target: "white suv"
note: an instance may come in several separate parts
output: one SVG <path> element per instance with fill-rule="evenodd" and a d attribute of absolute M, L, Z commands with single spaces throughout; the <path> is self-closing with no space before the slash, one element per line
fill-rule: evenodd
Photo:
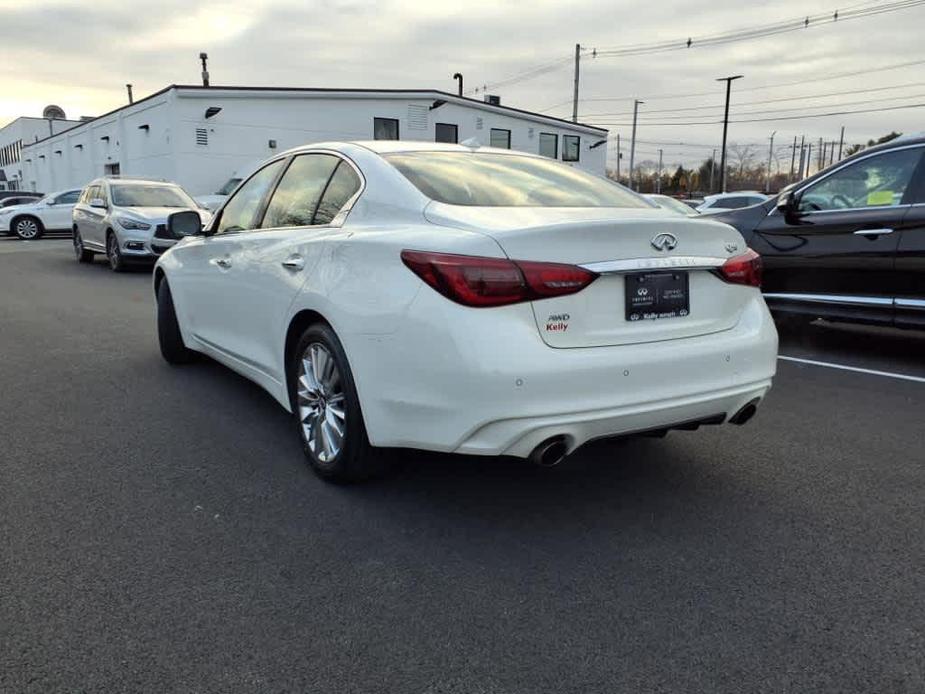
<path fill-rule="evenodd" d="M 0 234 L 14 234 L 22 240 L 31 240 L 40 238 L 45 231 L 66 231 L 71 227 L 72 211 L 82 191 L 77 189 L 51 193 L 40 199 L 34 199 L 24 203 L 0 209 Z"/>
<path fill-rule="evenodd" d="M 167 231 L 166 222 L 169 215 L 180 210 L 189 209 L 198 211 L 204 224 L 210 220 L 212 214 L 200 208 L 192 198 L 176 183 L 131 179 L 102 178 L 93 181 L 85 188 L 73 210 L 72 227 L 75 254 L 79 262 L 90 262 L 96 253 L 105 253 L 112 269 L 118 272 L 125 270 L 128 262 L 152 262 L 177 241 Z"/>

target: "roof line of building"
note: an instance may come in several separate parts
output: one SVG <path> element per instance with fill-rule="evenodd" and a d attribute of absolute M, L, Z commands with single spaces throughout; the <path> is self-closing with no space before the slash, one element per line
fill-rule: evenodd
<path fill-rule="evenodd" d="M 173 90 L 181 91 L 198 91 L 285 92 L 331 94 L 346 93 L 369 94 L 391 94 L 428 95 L 490 111 L 505 112 L 512 112 L 543 121 L 557 122 L 570 127 L 601 133 L 602 138 L 607 133 L 607 129 L 563 119 L 505 105 L 497 105 L 471 98 L 435 89 L 382 89 L 360 88 L 356 89 L 342 88 L 280 87 L 260 86 L 256 87 L 236 85 L 228 86 L 218 85 L 212 86 L 171 84 L 130 104 L 126 104 L 88 120 L 76 121 L 73 127 L 28 143 L 23 143 L 23 147 L 30 147 L 67 133 L 76 128 L 94 123 L 129 108 L 162 95 Z"/>

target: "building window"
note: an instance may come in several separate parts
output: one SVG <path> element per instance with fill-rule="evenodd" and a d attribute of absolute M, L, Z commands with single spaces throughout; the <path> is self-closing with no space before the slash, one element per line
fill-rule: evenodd
<path fill-rule="evenodd" d="M 458 126 L 454 124 L 440 123 L 435 123 L 435 142 L 446 143 L 458 143 Z"/>
<path fill-rule="evenodd" d="M 547 133 L 540 133 L 539 138 L 539 153 L 540 155 L 554 159 L 558 159 L 558 135 Z"/>
<path fill-rule="evenodd" d="M 398 119 L 384 118 L 374 117 L 374 131 L 373 135 L 375 140 L 399 140 L 399 123 Z"/>
<path fill-rule="evenodd" d="M 506 129 L 500 129 L 492 128 L 490 131 L 490 146 L 499 148 L 510 149 L 511 147 L 511 131 Z"/>
<path fill-rule="evenodd" d="M 104 165 L 104 174 L 111 176 L 116 176 L 120 175 L 120 163 L 110 163 Z"/>
<path fill-rule="evenodd" d="M 579 161 L 580 141 L 580 137 L 571 135 L 563 135 L 563 144 L 562 161 L 575 162 Z"/>

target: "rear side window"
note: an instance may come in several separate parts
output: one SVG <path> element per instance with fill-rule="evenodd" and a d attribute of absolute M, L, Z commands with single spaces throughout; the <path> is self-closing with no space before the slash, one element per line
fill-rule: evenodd
<path fill-rule="evenodd" d="M 261 228 L 271 228 L 305 226 L 311 225 L 319 202 L 327 184 L 339 162 L 339 158 L 325 154 L 307 154 L 295 157 L 283 176 L 273 194 L 261 224 Z"/>
<path fill-rule="evenodd" d="M 330 180 L 317 209 L 312 223 L 316 225 L 323 225 L 330 224 L 337 215 L 360 188 L 361 182 L 353 168 L 345 162 L 341 161 Z"/>
<path fill-rule="evenodd" d="M 482 152 L 404 152 L 383 155 L 385 159 L 399 171 L 427 197 L 443 203 L 466 206 L 561 207 L 605 207 L 652 208 L 650 204 L 629 190 L 606 179 L 597 177 L 573 167 L 545 158 Z"/>

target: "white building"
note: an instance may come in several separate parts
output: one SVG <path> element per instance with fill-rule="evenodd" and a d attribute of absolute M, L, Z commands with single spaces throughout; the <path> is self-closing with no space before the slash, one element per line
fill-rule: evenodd
<path fill-rule="evenodd" d="M 306 143 L 335 140 L 397 139 L 454 142 L 475 138 L 482 144 L 545 154 L 603 176 L 605 168 L 607 130 L 433 90 L 363 90 L 186 86 L 172 85 L 139 101 L 22 147 L 22 171 L 26 189 L 48 191 L 81 186 L 103 174 L 162 178 L 178 182 L 194 195 L 211 194 L 236 173 L 242 174 L 275 152 Z"/>
<path fill-rule="evenodd" d="M 36 188 L 23 184 L 23 177 L 21 155 L 23 146 L 74 127 L 82 122 L 57 118 L 19 117 L 0 129 L 0 190 L 30 190 L 44 192 L 50 192 L 40 187 Z M 64 116 L 59 110 L 52 114 Z"/>

